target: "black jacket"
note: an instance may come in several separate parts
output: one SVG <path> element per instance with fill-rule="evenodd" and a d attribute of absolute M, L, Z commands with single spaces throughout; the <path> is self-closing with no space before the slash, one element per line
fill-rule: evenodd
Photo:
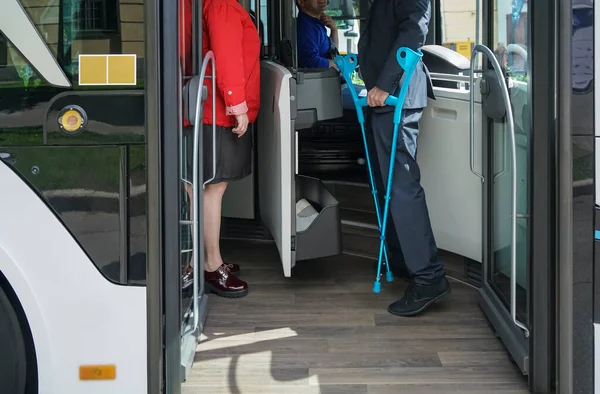
<path fill-rule="evenodd" d="M 396 59 L 396 52 L 401 47 L 407 47 L 416 51 L 424 45 L 426 39 L 431 12 L 430 0 L 374 0 L 371 6 L 366 27 L 362 33 L 358 46 L 358 61 L 362 78 L 368 90 L 377 87 L 393 95 L 398 95 L 403 78 L 403 72 Z M 435 98 L 433 92 L 433 86 L 426 66 L 420 61 L 413 75 L 405 100 L 403 108 L 408 109 L 425 108 L 427 104 L 427 97 Z"/>

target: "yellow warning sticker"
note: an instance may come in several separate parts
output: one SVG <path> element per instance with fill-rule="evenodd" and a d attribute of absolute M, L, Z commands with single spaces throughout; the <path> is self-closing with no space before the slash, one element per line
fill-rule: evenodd
<path fill-rule="evenodd" d="M 136 54 L 120 54 L 118 55 L 79 55 L 79 86 L 103 86 L 126 85 L 136 85 Z"/>

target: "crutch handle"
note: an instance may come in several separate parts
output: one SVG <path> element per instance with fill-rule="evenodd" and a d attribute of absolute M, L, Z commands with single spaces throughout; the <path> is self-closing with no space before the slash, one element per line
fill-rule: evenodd
<path fill-rule="evenodd" d="M 362 109 L 368 106 L 366 97 L 359 97 L 353 86 L 351 74 L 356 70 L 358 63 L 357 54 L 347 54 L 346 56 L 338 55 L 334 58 L 334 62 L 347 84 L 350 93 L 356 108 L 359 123 L 364 123 L 364 115 Z M 410 81 L 418 62 L 422 57 L 421 51 L 416 52 L 406 47 L 400 47 L 396 53 L 396 59 L 406 75 L 405 80 Z M 400 97 L 389 95 L 385 102 L 386 105 L 391 106 L 395 108 L 394 115 L 394 123 L 400 123 L 402 108 L 407 91 L 407 87 L 403 87 L 400 92 Z"/>
<path fill-rule="evenodd" d="M 385 99 L 385 104 L 389 106 L 397 106 L 398 102 L 398 101 L 397 97 L 391 95 L 390 94 L 386 100 Z M 361 107 L 366 107 L 368 106 L 366 97 L 360 97 L 362 98 L 358 99 L 357 105 Z"/>

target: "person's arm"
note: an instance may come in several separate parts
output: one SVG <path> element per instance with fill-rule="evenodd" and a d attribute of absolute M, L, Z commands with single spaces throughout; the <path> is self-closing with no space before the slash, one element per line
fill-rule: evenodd
<path fill-rule="evenodd" d="M 338 29 L 336 28 L 331 30 L 330 38 L 335 46 L 335 47 L 339 47 Z"/>
<path fill-rule="evenodd" d="M 322 14 L 320 19 L 321 21 L 326 27 L 330 29 L 330 35 L 329 37 L 336 49 L 339 45 L 338 32 L 338 28 L 336 23 L 335 22 L 332 18 L 332 17 L 326 14 Z"/>
<path fill-rule="evenodd" d="M 244 114 L 248 111 L 246 100 L 244 66 L 242 52 L 243 33 L 242 18 L 238 11 L 227 4 L 210 6 L 205 17 L 210 45 L 215 57 L 216 69 L 216 84 L 225 102 L 227 115 L 232 116 Z"/>
<path fill-rule="evenodd" d="M 300 30 L 298 36 L 297 48 L 298 64 L 303 68 L 328 68 L 333 66 L 334 64 L 332 60 L 321 56 L 319 52 L 318 43 L 318 38 L 315 31 L 311 29 L 304 30 Z"/>
<path fill-rule="evenodd" d="M 376 83 L 376 87 L 390 94 L 395 91 L 401 79 L 403 72 L 397 61 L 396 54 L 400 47 L 407 47 L 416 51 L 424 45 L 428 31 L 428 25 L 431 11 L 429 0 L 415 0 L 412 4 L 411 9 L 407 11 L 407 3 L 411 3 L 404 1 L 396 1 L 394 12 L 396 19 L 400 21 L 398 28 L 398 36 L 389 55 Z"/>

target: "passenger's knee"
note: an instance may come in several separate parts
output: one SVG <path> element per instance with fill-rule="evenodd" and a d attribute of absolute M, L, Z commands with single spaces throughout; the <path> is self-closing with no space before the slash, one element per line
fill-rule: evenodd
<path fill-rule="evenodd" d="M 220 183 L 212 184 L 208 184 L 206 187 L 206 191 L 217 194 L 224 194 L 229 183 L 225 182 L 218 182 Z"/>

